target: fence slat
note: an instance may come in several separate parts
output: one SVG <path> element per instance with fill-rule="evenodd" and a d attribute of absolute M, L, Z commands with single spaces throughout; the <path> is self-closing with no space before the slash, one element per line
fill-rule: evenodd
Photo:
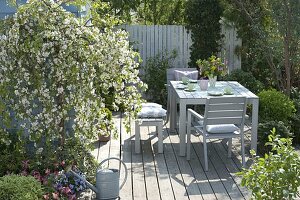
<path fill-rule="evenodd" d="M 143 61 L 142 66 L 144 66 L 146 62 L 147 58 L 160 54 L 164 52 L 171 52 L 176 49 L 178 55 L 172 64 L 174 65 L 170 67 L 179 68 L 188 67 L 188 63 L 190 59 L 190 46 L 192 45 L 191 34 L 184 26 L 172 25 L 123 25 L 119 27 L 129 31 L 129 39 L 134 45 L 133 47 L 140 53 Z M 241 46 L 242 42 L 240 38 L 238 40 L 235 28 L 223 25 L 222 28 L 222 34 L 224 35 L 222 48 L 219 56 L 228 63 L 229 71 L 231 71 L 234 69 L 241 68 L 241 60 L 239 56 L 235 54 L 235 50 L 237 46 Z"/>

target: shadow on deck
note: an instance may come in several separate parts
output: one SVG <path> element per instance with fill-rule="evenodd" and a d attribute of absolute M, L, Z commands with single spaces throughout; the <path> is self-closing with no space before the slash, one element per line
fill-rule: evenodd
<path fill-rule="evenodd" d="M 191 160 L 187 162 L 186 157 L 179 156 L 179 138 L 177 133 L 170 133 L 168 125 L 164 127 L 163 131 L 164 137 L 164 154 L 157 154 L 157 144 L 158 140 L 155 134 L 155 127 L 141 127 L 141 147 L 142 153 L 137 155 L 134 151 L 134 126 L 129 134 L 125 129 L 122 125 L 122 118 L 117 114 L 114 119 L 118 128 L 119 134 L 118 138 L 111 139 L 109 142 L 96 142 L 93 153 L 99 162 L 108 157 L 116 157 L 120 158 L 125 162 L 128 169 L 128 177 L 126 182 L 120 193 L 120 199 L 129 200 L 156 200 L 163 199 L 170 200 L 175 199 L 182 200 L 205 199 L 209 200 L 218 199 L 250 199 L 250 192 L 244 187 L 240 187 L 241 178 L 234 174 L 241 170 L 241 164 L 240 149 L 237 143 L 237 139 L 233 139 L 233 151 L 231 159 L 227 157 L 227 146 L 226 141 L 216 140 L 211 141 L 208 146 L 209 168 L 208 172 L 204 172 L 203 147 L 201 141 L 202 137 L 192 136 Z M 250 143 L 249 137 L 246 137 L 246 155 L 247 165 L 250 165 L 248 158 Z M 117 161 L 110 161 L 108 164 L 110 168 L 118 168 L 119 165 Z M 81 199 L 91 199 L 92 193 L 86 193 Z M 125 175 L 123 168 L 121 171 L 121 180 Z"/>

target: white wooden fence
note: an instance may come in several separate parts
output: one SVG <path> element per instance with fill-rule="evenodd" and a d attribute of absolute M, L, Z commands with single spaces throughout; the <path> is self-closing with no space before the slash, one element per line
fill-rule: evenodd
<path fill-rule="evenodd" d="M 192 45 L 191 34 L 186 30 L 184 26 L 170 25 L 123 25 L 119 27 L 122 28 L 129 32 L 129 39 L 133 44 L 133 48 L 137 50 L 140 54 L 143 61 L 142 65 L 144 65 L 147 59 L 163 52 L 170 52 L 176 49 L 177 55 L 172 67 L 180 68 L 184 67 L 188 67 L 188 65 L 190 54 L 190 46 Z M 241 40 L 236 38 L 236 33 L 234 29 L 227 26 L 222 27 L 222 33 L 225 37 L 223 46 L 220 55 L 227 60 L 230 71 L 233 69 L 240 68 L 241 66 L 241 61 L 239 56 L 235 55 L 235 50 L 236 46 L 241 45 Z"/>

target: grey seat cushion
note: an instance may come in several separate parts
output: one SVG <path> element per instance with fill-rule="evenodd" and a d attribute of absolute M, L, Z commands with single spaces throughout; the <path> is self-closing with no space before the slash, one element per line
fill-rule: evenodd
<path fill-rule="evenodd" d="M 138 114 L 138 118 L 162 118 L 166 117 L 167 110 L 166 112 L 165 108 L 164 110 L 160 104 L 152 103 L 144 103 L 143 102 L 142 107 L 141 111 Z"/>

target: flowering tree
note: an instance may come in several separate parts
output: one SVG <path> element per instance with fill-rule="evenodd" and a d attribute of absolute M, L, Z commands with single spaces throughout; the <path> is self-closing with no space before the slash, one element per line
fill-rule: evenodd
<path fill-rule="evenodd" d="M 54 141 L 58 142 L 55 149 L 63 150 L 67 140 L 82 138 L 82 144 L 113 127 L 107 116 L 105 105 L 105 96 L 113 91 L 115 95 L 112 105 L 116 111 L 122 105 L 126 115 L 126 123 L 128 127 L 129 116 L 134 116 L 133 107 L 138 107 L 142 97 L 137 90 L 145 88 L 143 84 L 138 77 L 138 63 L 134 61 L 137 55 L 129 46 L 126 32 L 108 29 L 102 30 L 92 26 L 87 26 L 81 22 L 70 13 L 66 12 L 60 5 L 63 1 L 39 0 L 29 0 L 27 4 L 20 6 L 16 14 L 11 18 L 6 19 L 0 29 L 0 89 L 7 91 L 0 94 L 4 101 L 7 109 L 14 112 L 22 130 L 28 134 L 29 139 L 37 144 L 51 147 Z M 69 124 L 73 124 L 71 128 L 67 128 Z M 67 136 L 74 135 L 74 137 Z"/>

